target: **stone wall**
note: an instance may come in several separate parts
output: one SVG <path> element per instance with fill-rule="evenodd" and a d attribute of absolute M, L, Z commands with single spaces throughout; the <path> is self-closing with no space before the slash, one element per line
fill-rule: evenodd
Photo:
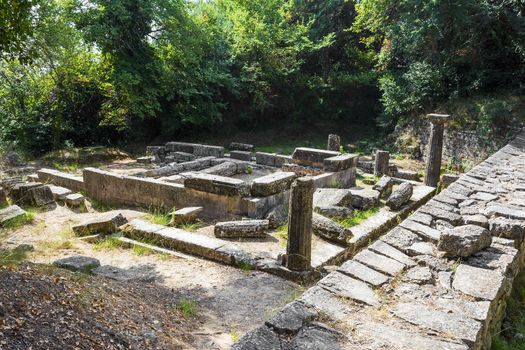
<path fill-rule="evenodd" d="M 40 169 L 37 173 L 40 180 L 45 183 L 51 183 L 60 186 L 65 187 L 73 191 L 78 192 L 85 190 L 84 184 L 83 177 L 75 176 L 71 174 L 62 172 L 52 169 Z"/>
<path fill-rule="evenodd" d="M 270 349 L 293 348 L 332 349 L 490 349 L 492 335 L 499 330 L 515 277 L 524 263 L 525 255 L 525 133 L 521 133 L 516 139 L 470 171 L 415 212 L 399 225 L 327 275 L 297 300 L 289 304 L 263 325 L 244 336 L 232 349 Z M 490 246 L 464 258 L 446 258 L 437 251 L 437 243 L 445 230 L 466 224 L 474 224 L 488 229 L 493 238 Z"/>

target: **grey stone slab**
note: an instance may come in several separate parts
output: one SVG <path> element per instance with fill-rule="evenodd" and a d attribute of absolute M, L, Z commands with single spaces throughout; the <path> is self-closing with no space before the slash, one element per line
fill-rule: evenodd
<path fill-rule="evenodd" d="M 49 187 L 52 193 L 53 197 L 55 201 L 64 201 L 67 195 L 74 193 L 70 190 L 66 188 L 58 186 L 50 185 L 49 186 Z"/>
<path fill-rule="evenodd" d="M 353 236 L 352 231 L 344 227 L 332 220 L 324 216 L 317 213 L 313 213 L 312 218 L 312 229 L 313 233 L 326 239 L 332 241 L 337 242 L 343 244 L 349 244 Z"/>
<path fill-rule="evenodd" d="M 0 209 L 0 227 L 3 226 L 7 225 L 10 221 L 18 218 L 26 216 L 26 212 L 18 206 L 17 205 L 13 205 L 3 209 Z"/>
<path fill-rule="evenodd" d="M 186 177 L 184 184 L 185 187 L 205 192 L 229 196 L 245 196 L 249 195 L 249 185 L 245 182 L 239 179 L 231 178 L 222 176 L 197 173 L 183 173 Z"/>
<path fill-rule="evenodd" d="M 410 216 L 410 219 L 419 223 L 430 227 L 433 221 L 432 215 L 431 217 L 430 215 L 420 212 L 416 212 Z"/>
<path fill-rule="evenodd" d="M 433 276 L 429 267 L 417 266 L 408 270 L 404 276 L 403 275 L 403 280 L 411 283 L 420 284 L 418 285 L 425 284 L 432 284 L 434 280 Z"/>
<path fill-rule="evenodd" d="M 372 269 L 354 260 L 348 260 L 339 267 L 338 271 L 357 279 L 370 284 L 375 287 L 378 287 L 388 282 L 389 278 L 387 275 L 383 274 Z"/>
<path fill-rule="evenodd" d="M 380 272 L 382 272 L 391 276 L 394 276 L 401 272 L 404 269 L 405 265 L 397 261 L 392 259 L 375 253 L 367 249 L 357 254 L 353 259 L 359 262 Z"/>
<path fill-rule="evenodd" d="M 349 302 L 344 299 L 337 296 L 333 293 L 317 285 L 315 285 L 306 291 L 298 300 L 309 306 L 313 307 L 321 313 L 335 320 L 344 322 L 348 320 L 351 316 L 353 314 L 361 309 L 360 304 Z"/>
<path fill-rule="evenodd" d="M 252 159 L 252 153 L 248 151 L 246 151 L 234 150 L 230 152 L 230 156 L 232 159 L 236 159 L 246 161 L 251 161 Z"/>
<path fill-rule="evenodd" d="M 349 216 L 353 214 L 353 209 L 345 207 L 337 206 L 318 206 L 313 209 L 318 213 L 329 218 L 344 218 Z"/>
<path fill-rule="evenodd" d="M 275 167 L 276 165 L 276 154 L 263 152 L 256 152 L 256 163 L 262 165 L 270 166 Z"/>
<path fill-rule="evenodd" d="M 461 315 L 456 315 L 436 310 L 422 304 L 410 303 L 399 303 L 393 311 L 397 317 L 401 318 L 410 323 L 436 331 L 446 333 L 464 341 L 469 345 L 475 344 L 479 341 L 483 327 L 481 323 L 471 318 Z"/>
<path fill-rule="evenodd" d="M 515 220 L 502 217 L 496 217 L 492 218 L 488 221 L 489 231 L 493 236 L 511 239 L 523 239 L 525 236 L 525 222 L 522 220 Z"/>
<path fill-rule="evenodd" d="M 236 343 L 232 346 L 231 350 L 271 350 L 282 349 L 282 345 L 278 335 L 274 332 L 267 326 L 263 326 L 249 332 L 245 335 Z"/>
<path fill-rule="evenodd" d="M 65 197 L 65 201 L 67 205 L 73 207 L 77 207 L 83 204 L 85 200 L 84 196 L 83 195 L 78 193 L 73 193 L 75 194 L 70 194 Z"/>
<path fill-rule="evenodd" d="M 295 334 L 302 328 L 307 325 L 316 318 L 317 314 L 314 308 L 309 307 L 302 303 L 295 301 L 283 308 L 276 316 L 265 322 L 266 326 L 272 329 L 279 334 L 287 333 L 290 334 Z"/>
<path fill-rule="evenodd" d="M 352 167 L 356 167 L 358 159 L 359 159 L 359 155 L 355 154 L 341 154 L 341 155 L 325 158 L 323 162 L 324 167 L 324 171 L 329 172 L 336 172 L 341 171 L 352 168 Z"/>
<path fill-rule="evenodd" d="M 56 260 L 52 263 L 56 266 L 67 269 L 73 271 L 77 271 L 86 273 L 90 273 L 94 269 L 100 266 L 100 262 L 98 259 L 91 257 L 83 256 L 77 255 L 79 256 L 73 256 Z"/>
<path fill-rule="evenodd" d="M 366 189 L 351 189 L 350 192 L 352 197 L 352 201 L 351 205 L 355 208 L 366 210 L 376 206 L 378 206 L 380 193 L 378 191 Z"/>
<path fill-rule="evenodd" d="M 232 150 L 236 150 L 252 152 L 254 151 L 254 145 L 250 144 L 235 142 L 231 142 L 229 146 L 229 149 Z"/>
<path fill-rule="evenodd" d="M 504 286 L 505 277 L 498 270 L 491 270 L 474 267 L 465 264 L 461 264 L 457 267 L 452 285 L 454 289 L 476 298 L 492 301 L 493 300 L 500 296 Z"/>
<path fill-rule="evenodd" d="M 292 183 L 296 177 L 295 173 L 291 172 L 279 172 L 271 174 L 258 178 L 254 179 L 251 186 L 251 192 L 253 196 L 259 196 L 263 197 L 268 196 L 285 191 L 285 190 L 289 190 Z"/>
<path fill-rule="evenodd" d="M 489 318 L 490 307 L 491 303 L 488 301 L 472 301 L 464 300 L 457 298 L 449 299 L 451 298 L 439 298 L 433 303 L 440 309 L 446 312 L 455 314 L 464 315 L 479 321 L 484 322 Z"/>
<path fill-rule="evenodd" d="M 393 189 L 393 183 L 394 185 L 392 178 L 389 176 L 383 175 L 379 180 L 373 187 L 373 190 L 377 190 L 380 194 L 380 198 L 384 199 L 388 198 L 391 194 Z"/>
<path fill-rule="evenodd" d="M 334 271 L 319 281 L 318 285 L 341 297 L 351 299 L 357 302 L 373 306 L 379 306 L 379 301 L 373 290 L 365 283 L 350 277 L 340 272 Z"/>
<path fill-rule="evenodd" d="M 325 188 L 321 188 L 314 191 L 313 202 L 314 208 L 326 206 L 352 207 L 352 192 L 348 189 L 339 189 Z"/>
<path fill-rule="evenodd" d="M 509 254 L 499 246 L 494 245 L 471 256 L 466 262 L 471 266 L 493 270 L 497 270 L 501 273 L 507 276 L 518 270 L 518 266 L 517 251 L 512 252 Z"/>
<path fill-rule="evenodd" d="M 323 324 L 317 323 L 315 324 L 300 330 L 296 337 L 291 340 L 290 345 L 291 349 L 312 350 L 343 350 L 341 343 L 345 338 L 343 334 Z"/>
<path fill-rule="evenodd" d="M 412 196 L 413 192 L 413 185 L 407 182 L 404 182 L 396 189 L 391 194 L 385 204 L 393 210 L 397 210 L 401 208 L 404 204 L 408 202 Z"/>
<path fill-rule="evenodd" d="M 418 264 L 408 256 L 402 252 L 386 243 L 384 241 L 378 240 L 368 247 L 371 251 L 386 256 L 395 260 L 402 263 L 407 266 L 415 266 Z"/>
<path fill-rule="evenodd" d="M 223 238 L 236 238 L 265 237 L 266 233 L 269 228 L 269 220 L 242 220 L 240 221 L 236 221 L 220 222 L 216 223 L 214 229 L 214 233 L 216 237 Z"/>
<path fill-rule="evenodd" d="M 478 214 L 475 215 L 467 215 L 463 216 L 463 222 L 466 224 L 470 224 L 479 226 L 485 228 L 489 228 L 489 221 L 484 215 Z"/>
<path fill-rule="evenodd" d="M 475 200 L 483 201 L 488 202 L 495 201 L 498 197 L 498 196 L 484 192 L 477 192 L 472 195 L 469 197 Z"/>
<path fill-rule="evenodd" d="M 76 235 L 82 236 L 86 236 L 96 234 L 110 234 L 114 233 L 118 231 L 119 227 L 127 222 L 126 218 L 120 213 L 108 213 L 100 214 L 79 224 L 72 227 L 72 229 Z"/>
<path fill-rule="evenodd" d="M 303 147 L 299 147 L 294 150 L 292 157 L 297 164 L 309 166 L 323 167 L 325 159 L 341 155 L 339 152 L 318 149 L 312 148 Z"/>
<path fill-rule="evenodd" d="M 434 252 L 434 245 L 431 244 L 427 242 L 416 242 L 406 248 L 406 251 L 409 256 L 428 255 L 432 255 Z"/>
<path fill-rule="evenodd" d="M 459 214 L 441 209 L 434 206 L 429 206 L 425 205 L 419 210 L 422 212 L 430 215 L 436 219 L 444 220 L 454 225 L 459 225 L 462 221 L 461 217 Z"/>
<path fill-rule="evenodd" d="M 440 231 L 434 229 L 428 226 L 419 223 L 414 221 L 409 218 L 403 221 L 400 226 L 417 234 L 424 239 L 429 240 L 433 242 L 437 242 L 441 234 Z"/>
<path fill-rule="evenodd" d="M 467 350 L 470 348 L 467 345 L 458 343 L 448 339 L 440 339 L 433 336 L 419 334 L 413 331 L 409 331 L 404 329 L 379 323 L 371 323 L 367 322 L 357 326 L 355 332 L 358 336 L 363 338 L 367 341 L 371 341 L 375 342 L 368 349 L 378 349 L 421 350 Z"/>
<path fill-rule="evenodd" d="M 411 231 L 403 228 L 399 226 L 397 226 L 389 232 L 381 237 L 380 240 L 381 240 L 400 250 L 404 251 L 410 246 L 416 242 L 420 241 L 421 239 L 420 237 Z"/>

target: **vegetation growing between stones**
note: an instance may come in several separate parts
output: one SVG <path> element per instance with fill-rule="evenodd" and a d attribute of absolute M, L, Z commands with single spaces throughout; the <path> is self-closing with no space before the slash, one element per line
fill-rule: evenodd
<path fill-rule="evenodd" d="M 3 223 L 2 227 L 0 227 L 0 230 L 4 229 L 9 230 L 15 229 L 28 223 L 34 222 L 35 212 L 33 209 L 27 209 L 25 214 L 14 218 Z"/>
<path fill-rule="evenodd" d="M 373 208 L 365 210 L 354 210 L 354 211 L 351 216 L 349 216 L 345 218 L 336 219 L 335 221 L 345 228 L 349 228 L 355 226 L 359 224 L 363 221 L 376 214 L 379 212 L 380 208 L 376 207 Z"/>
<path fill-rule="evenodd" d="M 8 249 L 0 250 L 0 267 L 4 267 L 15 266 L 25 261 L 28 253 L 31 249 L 32 250 L 29 246 L 25 245 L 21 245 L 12 249 Z"/>

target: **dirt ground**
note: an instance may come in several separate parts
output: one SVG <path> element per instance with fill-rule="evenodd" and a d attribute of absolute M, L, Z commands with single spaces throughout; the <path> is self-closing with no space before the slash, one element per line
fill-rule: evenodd
<path fill-rule="evenodd" d="M 33 263 L 48 264 L 59 258 L 75 255 L 85 255 L 99 259 L 102 265 L 112 270 L 116 279 L 128 279 L 135 276 L 131 281 L 113 282 L 120 283 L 124 290 L 128 284 L 147 283 L 136 280 L 149 281 L 155 279 L 148 284 L 154 288 L 173 290 L 174 300 L 187 300 L 197 305 L 196 322 L 192 318 L 188 331 L 175 348 L 196 349 L 226 349 L 243 334 L 261 324 L 283 306 L 299 295 L 304 290 L 301 286 L 272 275 L 256 271 L 245 271 L 198 258 L 181 254 L 177 257 L 171 257 L 123 248 L 92 244 L 81 241 L 74 237 L 70 227 L 97 214 L 95 213 L 77 213 L 59 205 L 53 209 L 37 213 L 33 222 L 19 228 L 0 232 L 0 249 L 13 248 L 21 244 L 32 244 L 35 250 L 28 254 L 28 260 Z M 129 220 L 136 218 L 143 218 L 148 214 L 133 210 L 118 210 Z M 156 310 L 163 310 L 166 306 L 159 302 Z M 155 298 L 149 300 L 150 308 L 156 308 L 151 303 Z M 168 328 L 158 332 L 171 332 Z M 5 286 L 0 286 L 6 296 Z M 104 281 L 110 279 L 98 277 Z M 143 302 L 149 302 L 147 297 Z"/>

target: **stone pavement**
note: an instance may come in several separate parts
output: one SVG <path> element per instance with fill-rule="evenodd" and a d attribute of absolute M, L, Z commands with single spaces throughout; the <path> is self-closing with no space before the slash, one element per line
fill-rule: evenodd
<path fill-rule="evenodd" d="M 417 349 L 484 349 L 490 347 L 491 336 L 499 330 L 513 281 L 524 261 L 525 205 L 525 133 L 521 133 L 515 140 L 475 167 L 397 226 L 325 277 L 263 325 L 244 336 L 232 349 Z M 487 228 L 493 237 L 491 245 L 467 257 L 459 258 L 447 258 L 437 251 L 437 244 L 443 231 L 470 223 Z"/>

